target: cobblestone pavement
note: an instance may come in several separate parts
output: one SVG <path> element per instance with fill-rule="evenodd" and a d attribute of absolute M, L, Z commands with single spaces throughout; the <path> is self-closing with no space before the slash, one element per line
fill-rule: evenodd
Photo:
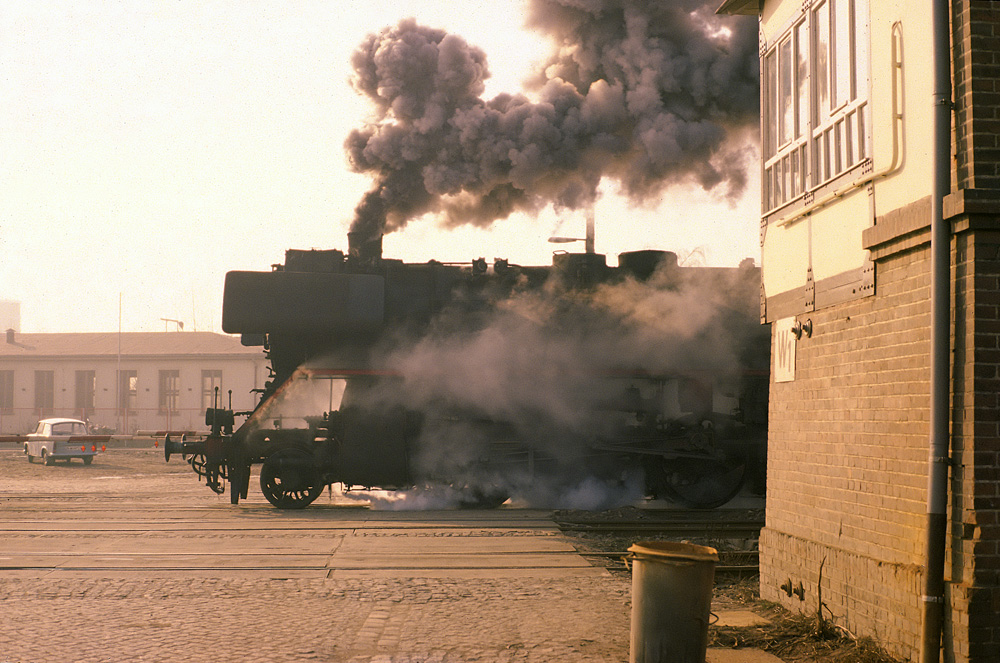
<path fill-rule="evenodd" d="M 591 578 L 466 580 L 426 578 L 389 579 L 159 578 L 41 578 L 6 578 L 1 580 L 0 660 L 16 662 L 181 661 L 275 661 L 485 662 L 622 661 L 628 657 L 628 586 L 609 576 Z"/>
<path fill-rule="evenodd" d="M 561 536 L 535 512 L 447 516 L 447 522 L 415 522 L 415 516 L 322 508 L 289 515 L 252 500 L 237 507 L 213 495 L 180 465 L 165 465 L 154 451 L 110 450 L 91 465 L 30 466 L 19 452 L 0 451 L 0 662 L 32 663 L 154 661 L 191 661 L 478 662 L 625 661 L 629 655 L 629 579 L 572 564 L 573 553 L 557 549 Z M 416 563 L 400 556 L 368 572 L 336 563 L 338 550 L 366 550 L 363 536 L 414 541 L 413 527 L 435 544 Z M 463 537 L 479 546 L 474 563 L 456 562 L 445 539 Z M 511 555 L 490 564 L 491 550 L 509 550 Z M 296 556 L 290 546 L 305 546 L 307 554 Z M 442 537 L 432 536 L 434 527 L 446 527 Z M 441 555 L 441 568 L 433 568 L 433 555 Z M 502 548 L 489 547 L 493 536 Z"/>

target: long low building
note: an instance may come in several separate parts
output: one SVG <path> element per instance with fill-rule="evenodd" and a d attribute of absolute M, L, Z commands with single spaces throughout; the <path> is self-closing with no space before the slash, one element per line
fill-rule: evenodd
<path fill-rule="evenodd" d="M 205 408 L 218 404 L 239 411 L 252 409 L 267 377 L 266 361 L 260 347 L 244 347 L 238 337 L 208 332 L 54 333 L 19 333 L 8 329 L 5 342 L 0 343 L 0 434 L 27 433 L 39 418 L 65 416 L 87 420 L 94 426 L 125 434 L 148 429 L 203 429 Z"/>

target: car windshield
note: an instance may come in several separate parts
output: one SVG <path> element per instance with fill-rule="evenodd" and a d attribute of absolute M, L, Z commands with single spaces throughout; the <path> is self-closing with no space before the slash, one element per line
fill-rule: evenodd
<path fill-rule="evenodd" d="M 61 422 L 52 424 L 52 435 L 83 435 L 87 433 L 85 424 L 81 422 Z"/>

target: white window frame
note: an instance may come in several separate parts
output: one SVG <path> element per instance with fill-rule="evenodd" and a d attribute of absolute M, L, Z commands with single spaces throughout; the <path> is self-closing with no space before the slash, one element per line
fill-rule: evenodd
<path fill-rule="evenodd" d="M 123 369 L 118 372 L 119 390 L 119 402 L 118 407 L 121 412 L 131 414 L 135 414 L 138 410 L 138 371 L 134 369 Z"/>
<path fill-rule="evenodd" d="M 779 38 L 762 54 L 762 134 L 764 141 L 764 161 L 762 177 L 762 214 L 767 217 L 798 203 L 805 204 L 814 192 L 851 172 L 870 158 L 869 91 L 866 81 L 869 56 L 868 35 L 868 0 L 817 0 L 805 7 Z M 828 26 L 826 41 L 821 39 L 820 28 Z"/>

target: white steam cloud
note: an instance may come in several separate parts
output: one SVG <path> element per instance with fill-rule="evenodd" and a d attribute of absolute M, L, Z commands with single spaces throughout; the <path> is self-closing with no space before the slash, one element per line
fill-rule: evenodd
<path fill-rule="evenodd" d="M 427 333 L 416 339 L 393 339 L 380 354 L 385 367 L 402 376 L 400 381 L 382 385 L 370 397 L 426 414 L 411 465 L 418 478 L 448 477 L 453 485 L 495 488 L 535 506 L 605 508 L 633 502 L 644 494 L 641 478 L 634 473 L 634 462 L 613 468 L 591 450 L 620 436 L 628 407 L 621 399 L 636 373 L 655 376 L 696 376 L 736 399 L 746 370 L 767 363 L 766 340 L 754 306 L 759 279 L 757 269 L 723 270 L 700 268 L 688 271 L 666 264 L 645 282 L 630 278 L 586 291 L 566 291 L 555 286 L 517 293 L 471 324 L 465 312 L 439 315 Z M 527 453 L 541 459 L 535 472 L 523 472 Z M 513 471 L 502 472 L 503 453 L 510 453 Z"/>

